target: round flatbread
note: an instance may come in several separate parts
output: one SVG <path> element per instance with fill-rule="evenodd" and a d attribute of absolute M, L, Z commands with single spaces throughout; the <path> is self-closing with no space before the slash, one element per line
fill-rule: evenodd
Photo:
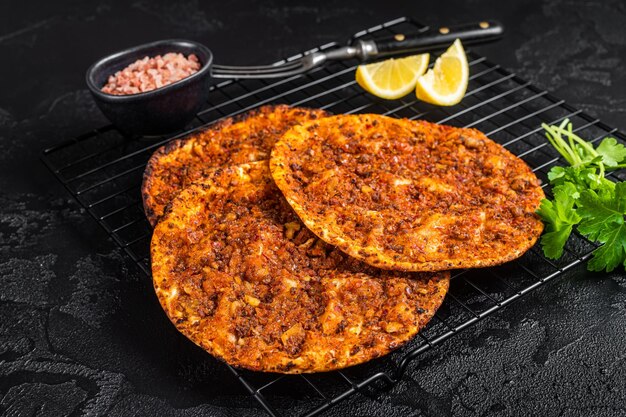
<path fill-rule="evenodd" d="M 273 177 L 290 204 L 309 229 L 325 241 L 370 264 L 381 268 L 409 271 L 433 271 L 457 268 L 480 267 L 500 264 L 518 257 L 533 246 L 543 229 L 543 224 L 535 213 L 544 195 L 537 178 L 525 163 L 475 129 L 456 128 L 420 121 L 400 120 L 378 115 L 341 115 L 326 118 L 290 129 L 276 144 L 272 151 L 270 165 Z"/>
<path fill-rule="evenodd" d="M 266 162 L 216 169 L 203 180 L 186 188 L 172 202 L 166 214 L 155 228 L 151 244 L 153 282 L 160 302 L 173 323 L 183 334 L 213 355 L 234 366 L 259 371 L 294 373 L 327 371 L 357 364 L 385 354 L 411 339 L 428 322 L 442 302 L 449 284 L 449 273 L 401 273 L 377 269 L 348 256 L 319 239 L 304 227 L 274 184 Z"/>
<path fill-rule="evenodd" d="M 271 147 L 284 132 L 292 126 L 328 115 L 324 110 L 291 107 L 284 105 L 265 106 L 232 118 L 226 118 L 204 130 L 195 132 L 189 136 L 172 141 L 156 150 L 150 159 L 144 172 L 142 191 L 144 210 L 150 223 L 153 227 L 162 215 L 168 203 L 187 185 L 201 178 L 207 169 L 218 166 L 238 164 L 268 159 Z"/>

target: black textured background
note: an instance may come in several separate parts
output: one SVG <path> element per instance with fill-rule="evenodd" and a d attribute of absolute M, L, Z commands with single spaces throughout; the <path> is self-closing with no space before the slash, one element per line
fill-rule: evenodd
<path fill-rule="evenodd" d="M 624 0 L 592 1 L 375 1 L 353 0 L 305 2 L 281 1 L 189 1 L 155 0 L 87 2 L 64 0 L 52 2 L 6 1 L 0 2 L 0 414 L 8 416 L 45 416 L 90 415 L 132 416 L 258 415 L 262 413 L 223 366 L 177 334 L 160 309 L 149 284 L 87 215 L 83 213 L 37 159 L 41 149 L 105 123 L 91 100 L 83 82 L 84 70 L 98 57 L 121 48 L 161 38 L 178 37 L 200 40 L 212 48 L 218 62 L 246 64 L 272 61 L 329 41 L 342 40 L 359 30 L 405 14 L 432 25 L 494 18 L 506 24 L 506 39 L 475 50 L 624 131 L 626 127 L 626 9 Z M 393 416 L 626 416 L 626 279 L 623 270 L 610 274 L 589 274 L 581 267 L 425 355 L 391 391 L 368 396 L 356 395 L 333 410 L 328 415 Z M 295 410 L 282 403 L 286 414 L 307 408 L 301 401 Z"/>

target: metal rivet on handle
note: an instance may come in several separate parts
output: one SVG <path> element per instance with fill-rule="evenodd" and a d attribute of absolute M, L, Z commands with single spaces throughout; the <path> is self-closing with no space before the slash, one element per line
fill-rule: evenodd
<path fill-rule="evenodd" d="M 396 34 L 394 37 L 395 40 L 398 41 L 404 41 L 405 39 L 405 35 L 403 34 Z"/>
<path fill-rule="evenodd" d="M 443 27 L 439 29 L 439 32 L 442 34 L 448 34 L 450 31 L 450 29 L 446 27 Z"/>
<path fill-rule="evenodd" d="M 479 26 L 483 29 L 489 28 L 490 24 L 487 22 L 484 21 L 479 23 Z"/>

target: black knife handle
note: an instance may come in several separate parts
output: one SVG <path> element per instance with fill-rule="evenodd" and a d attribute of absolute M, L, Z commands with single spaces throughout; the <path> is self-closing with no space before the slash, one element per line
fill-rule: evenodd
<path fill-rule="evenodd" d="M 500 38 L 503 33 L 503 27 L 499 22 L 495 21 L 489 20 L 469 24 L 432 28 L 427 31 L 416 34 L 404 34 L 400 33 L 388 38 L 374 40 L 376 47 L 377 53 L 370 55 L 375 58 L 412 52 L 424 52 L 436 49 L 449 47 L 457 38 L 465 45 L 487 42 Z"/>

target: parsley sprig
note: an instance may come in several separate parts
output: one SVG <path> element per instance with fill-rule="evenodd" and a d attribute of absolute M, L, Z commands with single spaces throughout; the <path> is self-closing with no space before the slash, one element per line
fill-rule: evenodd
<path fill-rule="evenodd" d="M 611 137 L 604 138 L 597 147 L 576 135 L 569 120 L 565 119 L 560 125 L 542 125 L 549 141 L 570 165 L 553 167 L 548 174 L 548 178 L 553 188 L 553 199 L 543 199 L 538 212 L 546 226 L 541 243 L 545 256 L 552 259 L 561 258 L 566 243 L 574 228 L 581 234 L 600 245 L 594 252 L 588 266 L 588 270 L 610 272 L 620 265 L 626 266 L 626 182 L 614 182 L 604 177 L 611 171 L 626 167 L 626 147 Z"/>

